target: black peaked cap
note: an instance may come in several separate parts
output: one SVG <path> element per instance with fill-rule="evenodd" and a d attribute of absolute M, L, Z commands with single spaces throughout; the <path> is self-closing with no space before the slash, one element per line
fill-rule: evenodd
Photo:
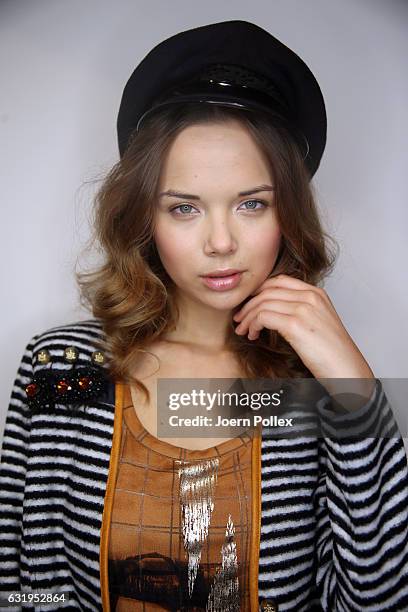
<path fill-rule="evenodd" d="M 260 26 L 241 20 L 232 20 L 202 26 L 178 33 L 157 44 L 136 67 L 125 86 L 120 105 L 117 122 L 118 139 L 120 155 L 124 154 L 131 135 L 136 129 L 140 129 L 144 118 L 161 104 L 178 103 L 197 100 L 244 107 L 252 109 L 261 108 L 283 117 L 295 135 L 299 135 L 303 141 L 305 162 L 312 177 L 318 168 L 326 145 L 327 123 L 324 99 L 316 78 L 306 64 L 297 54 Z"/>

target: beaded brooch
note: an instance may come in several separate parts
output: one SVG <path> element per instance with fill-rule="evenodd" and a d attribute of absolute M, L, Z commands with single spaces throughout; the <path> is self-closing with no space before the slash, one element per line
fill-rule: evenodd
<path fill-rule="evenodd" d="M 42 412 L 46 410 L 54 410 L 56 404 L 69 405 L 79 405 L 92 399 L 96 399 L 106 392 L 109 382 L 103 367 L 105 360 L 105 355 L 99 350 L 93 352 L 91 356 L 91 365 L 77 367 L 77 362 L 79 358 L 79 350 L 71 345 L 64 350 L 64 357 L 65 361 L 72 364 L 72 369 L 59 371 L 52 370 L 52 359 L 48 350 L 43 349 L 37 353 L 36 362 L 42 365 L 50 365 L 50 368 L 44 369 L 37 372 L 26 386 L 25 391 L 29 408 L 34 412 Z"/>

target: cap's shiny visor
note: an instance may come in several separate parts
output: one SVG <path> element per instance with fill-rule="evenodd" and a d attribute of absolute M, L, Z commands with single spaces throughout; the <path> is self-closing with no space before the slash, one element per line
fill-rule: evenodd
<path fill-rule="evenodd" d="M 217 84 L 200 82 L 194 86 L 181 86 L 162 95 L 152 103 L 151 107 L 144 112 L 139 119 L 135 131 L 139 131 L 145 119 L 157 110 L 170 105 L 194 102 L 205 103 L 240 108 L 252 111 L 260 110 L 272 116 L 281 123 L 285 125 L 290 132 L 297 140 L 302 150 L 303 160 L 307 158 L 309 151 L 309 144 L 304 134 L 289 120 L 287 109 L 277 100 L 252 88 L 218 83 Z"/>

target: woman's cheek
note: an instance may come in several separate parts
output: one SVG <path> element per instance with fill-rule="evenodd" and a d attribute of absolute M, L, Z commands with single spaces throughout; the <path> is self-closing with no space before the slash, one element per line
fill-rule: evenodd
<path fill-rule="evenodd" d="M 170 234 L 166 233 L 162 237 L 159 233 L 156 237 L 156 247 L 160 257 L 163 266 L 171 276 L 178 276 L 183 273 L 191 261 L 197 249 L 197 245 L 190 241 L 186 241 L 185 236 L 182 240 L 177 234 Z"/>
<path fill-rule="evenodd" d="M 253 252 L 255 244 L 256 246 L 256 256 L 258 261 L 262 261 L 265 265 L 267 267 L 276 260 L 281 244 L 282 237 L 279 228 L 275 228 L 272 232 L 269 227 L 268 229 L 261 231 L 254 236 L 247 236 L 248 240 L 247 244 L 249 252 Z"/>

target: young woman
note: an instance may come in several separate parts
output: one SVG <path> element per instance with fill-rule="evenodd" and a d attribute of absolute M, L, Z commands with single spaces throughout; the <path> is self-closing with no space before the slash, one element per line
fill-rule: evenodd
<path fill-rule="evenodd" d="M 118 122 L 121 159 L 109 173 L 96 198 L 95 230 L 105 256 L 100 268 L 78 279 L 95 318 L 55 328 L 34 336 L 23 355 L 7 415 L 0 474 L 1 524 L 0 580 L 3 593 L 14 592 L 15 603 L 32 590 L 40 599 L 23 609 L 43 610 L 46 591 L 57 609 L 94 610 L 331 611 L 408 609 L 408 469 L 403 443 L 382 386 L 343 325 L 321 282 L 335 263 L 318 217 L 311 181 L 324 149 L 327 119 L 319 86 L 302 60 L 263 29 L 247 22 L 230 21 L 183 32 L 157 45 L 134 71 L 124 91 Z M 158 435 L 157 386 L 160 379 L 219 378 L 237 379 L 323 379 L 327 393 L 315 406 L 324 435 L 274 437 L 266 426 L 229 437 L 165 437 Z M 357 405 L 332 401 L 338 379 L 355 379 L 360 401 Z M 359 436 L 339 437 L 335 432 L 356 427 Z"/>

